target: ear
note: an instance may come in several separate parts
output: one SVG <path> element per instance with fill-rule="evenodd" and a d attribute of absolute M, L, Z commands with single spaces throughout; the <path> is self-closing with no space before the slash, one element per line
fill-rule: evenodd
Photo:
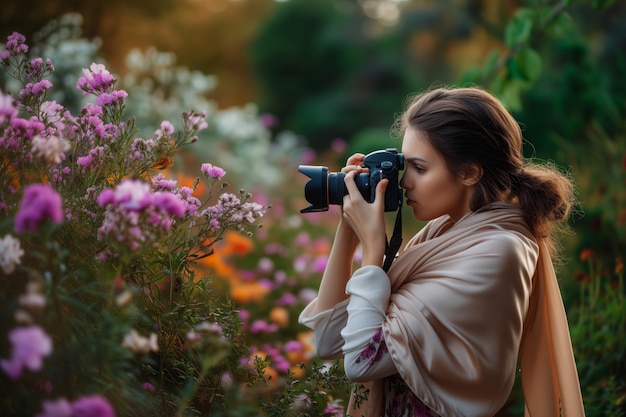
<path fill-rule="evenodd" d="M 460 179 L 463 184 L 467 186 L 473 186 L 477 184 L 481 178 L 483 174 L 483 170 L 481 165 L 477 163 L 469 163 L 464 169 L 461 173 L 461 177 Z"/>

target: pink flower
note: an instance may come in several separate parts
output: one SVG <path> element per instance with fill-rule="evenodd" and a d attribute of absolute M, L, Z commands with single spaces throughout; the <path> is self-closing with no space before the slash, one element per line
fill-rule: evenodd
<path fill-rule="evenodd" d="M 164 137 L 172 135 L 174 132 L 174 128 L 171 122 L 167 121 L 162 121 L 160 128 L 155 131 L 155 136 L 158 137 Z"/>
<path fill-rule="evenodd" d="M 63 216 L 63 212 L 61 196 L 54 190 L 50 186 L 42 184 L 33 184 L 26 187 L 23 198 L 20 204 L 20 207 L 15 219 L 15 230 L 19 233 L 27 231 L 36 231 L 42 222 L 49 219 L 58 224 L 62 222 Z"/>
<path fill-rule="evenodd" d="M 86 95 L 90 93 L 100 95 L 98 94 L 111 92 L 114 84 L 115 84 L 115 79 L 105 67 L 104 65 L 100 64 L 92 63 L 89 69 L 83 69 L 83 77 L 80 77 L 76 86 L 79 89 L 83 90 L 83 94 Z"/>
<path fill-rule="evenodd" d="M 344 139 L 338 138 L 336 138 L 331 141 L 331 149 L 336 153 L 341 154 L 345 152 L 347 148 L 347 143 Z"/>
<path fill-rule="evenodd" d="M 142 181 L 126 179 L 119 184 L 115 190 L 115 201 L 124 211 L 139 211 L 151 203 L 151 192 L 150 185 Z"/>
<path fill-rule="evenodd" d="M 203 163 L 201 167 L 201 172 L 206 176 L 212 178 L 220 179 L 225 176 L 226 172 L 221 168 L 213 165 L 209 163 Z"/>
<path fill-rule="evenodd" d="M 8 376 L 14 379 L 20 378 L 23 368 L 27 368 L 32 371 L 39 371 L 43 365 L 43 358 L 51 354 L 52 350 L 52 342 L 49 336 L 39 326 L 30 326 L 26 327 L 19 327 L 10 331 L 9 336 L 12 346 L 12 351 L 11 356 L 8 360 L 0 359 L 0 365 Z"/>
<path fill-rule="evenodd" d="M 176 195 L 168 192 L 155 192 L 152 198 L 152 203 L 168 214 L 173 216 L 182 217 L 185 215 L 186 209 L 185 203 Z"/>
<path fill-rule="evenodd" d="M 72 406 L 70 402 L 64 398 L 60 398 L 55 401 L 48 401 L 44 400 L 42 403 L 43 409 L 43 413 L 37 414 L 36 417 L 72 417 Z"/>
<path fill-rule="evenodd" d="M 10 95 L 0 94 L 0 124 L 8 122 L 17 116 L 18 112 L 15 101 Z"/>
<path fill-rule="evenodd" d="M 106 398 L 98 395 L 91 396 L 87 396 L 77 399 L 72 405 L 72 410 L 73 412 L 72 417 L 115 417 L 115 412 L 113 408 Z"/>
<path fill-rule="evenodd" d="M 8 36 L 6 44 L 6 48 L 0 55 L 0 60 L 6 61 L 11 55 L 26 54 L 29 49 L 25 42 L 26 40 L 25 36 L 17 32 L 13 32 L 12 34 Z"/>
<path fill-rule="evenodd" d="M 259 121 L 260 119 L 261 124 L 267 128 L 272 128 L 277 126 L 279 121 L 277 117 L 273 115 L 268 113 L 264 113 L 259 116 Z"/>
<path fill-rule="evenodd" d="M 123 90 L 117 90 L 110 93 L 103 93 L 98 96 L 96 100 L 96 104 L 103 107 L 117 104 L 129 95 Z"/>

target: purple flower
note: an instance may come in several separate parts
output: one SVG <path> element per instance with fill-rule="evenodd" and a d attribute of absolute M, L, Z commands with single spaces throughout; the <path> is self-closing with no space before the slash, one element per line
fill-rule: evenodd
<path fill-rule="evenodd" d="M 296 304 L 298 300 L 296 296 L 290 293 L 285 293 L 276 301 L 276 305 L 279 306 L 292 306 Z"/>
<path fill-rule="evenodd" d="M 185 215 L 186 209 L 185 203 L 177 196 L 171 193 L 167 192 L 157 192 L 153 195 L 152 199 L 153 204 L 166 212 L 167 214 L 179 217 L 183 217 Z"/>
<path fill-rule="evenodd" d="M 172 135 L 174 132 L 174 128 L 171 122 L 167 121 L 162 121 L 160 128 L 155 131 L 155 136 L 159 138 L 162 137 L 166 137 Z"/>
<path fill-rule="evenodd" d="M 43 357 L 50 355 L 52 351 L 52 342 L 49 336 L 39 326 L 30 326 L 26 327 L 19 327 L 10 331 L 9 336 L 12 346 L 11 357 L 7 360 L 4 359 L 0 360 L 0 365 L 8 376 L 14 379 L 20 378 L 23 368 L 27 368 L 33 371 L 39 371 L 43 365 Z"/>
<path fill-rule="evenodd" d="M 272 128 L 277 126 L 279 121 L 277 117 L 274 115 L 268 113 L 264 113 L 259 116 L 259 121 L 260 119 L 261 124 L 267 128 Z"/>
<path fill-rule="evenodd" d="M 303 347 L 301 342 L 299 341 L 293 340 L 286 343 L 285 344 L 283 348 L 285 352 L 298 352 L 303 350 Z"/>
<path fill-rule="evenodd" d="M 115 412 L 113 408 L 106 398 L 98 395 L 91 396 L 87 396 L 77 399 L 72 405 L 72 410 L 73 412 L 72 417 L 115 417 Z"/>
<path fill-rule="evenodd" d="M 44 400 L 42 403 L 43 409 L 43 413 L 37 414 L 36 417 L 72 417 L 72 406 L 70 402 L 64 398 L 60 398 L 55 401 L 48 401 Z"/>
<path fill-rule="evenodd" d="M 141 210 L 151 203 L 151 192 L 150 185 L 142 181 L 126 179 L 119 184 L 115 190 L 115 201 L 124 211 L 137 211 Z"/>
<path fill-rule="evenodd" d="M 115 79 L 108 70 L 106 70 L 105 66 L 101 64 L 92 63 L 89 69 L 83 69 L 83 77 L 80 77 L 76 86 L 79 89 L 83 90 L 83 94 L 86 95 L 90 93 L 98 95 L 111 92 L 115 83 Z"/>
<path fill-rule="evenodd" d="M 203 163 L 201 167 L 201 172 L 206 176 L 212 178 L 220 179 L 225 176 L 226 172 L 221 168 L 213 165 L 209 163 Z"/>
<path fill-rule="evenodd" d="M 15 219 L 15 230 L 19 233 L 27 231 L 36 231 L 42 222 L 48 218 L 59 225 L 62 221 L 63 217 L 63 212 L 61 196 L 54 190 L 50 186 L 42 184 L 33 184 L 26 187 L 23 198 L 20 204 L 20 207 Z"/>
<path fill-rule="evenodd" d="M 19 96 L 22 100 L 26 99 L 31 96 L 38 96 L 45 92 L 52 87 L 52 83 L 45 79 L 41 80 L 41 81 L 33 83 L 27 83 L 24 88 L 19 92 Z"/>
<path fill-rule="evenodd" d="M 117 104 L 129 95 L 123 90 L 117 90 L 110 93 L 103 93 L 96 98 L 96 104 L 103 107 Z"/>
<path fill-rule="evenodd" d="M 6 44 L 6 48 L 0 55 L 0 60 L 6 61 L 11 55 L 26 54 L 29 49 L 25 43 L 26 39 L 25 36 L 17 32 L 13 32 L 12 34 L 8 36 Z"/>

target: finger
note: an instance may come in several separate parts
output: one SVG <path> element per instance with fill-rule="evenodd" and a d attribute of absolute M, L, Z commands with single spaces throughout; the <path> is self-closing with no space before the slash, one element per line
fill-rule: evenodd
<path fill-rule="evenodd" d="M 348 158 L 346 165 L 359 165 L 364 162 L 365 155 L 361 153 L 356 153 L 354 154 Z"/>
<path fill-rule="evenodd" d="M 349 198 L 354 199 L 360 197 L 362 198 L 361 194 L 355 182 L 355 176 L 358 175 L 357 171 L 350 171 L 345 175 L 344 180 L 348 193 Z"/>
<path fill-rule="evenodd" d="M 363 163 L 364 159 L 364 155 L 360 153 L 356 153 L 349 157 L 344 168 L 342 168 L 341 172 L 346 173 L 352 170 L 362 170 L 361 164 Z"/>
<path fill-rule="evenodd" d="M 385 194 L 389 181 L 388 179 L 382 179 L 377 185 L 376 189 L 375 202 L 377 204 L 384 204 L 385 198 Z"/>

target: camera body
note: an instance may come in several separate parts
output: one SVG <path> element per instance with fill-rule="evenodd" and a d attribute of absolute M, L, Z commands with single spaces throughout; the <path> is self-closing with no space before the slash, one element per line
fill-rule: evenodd
<path fill-rule="evenodd" d="M 369 172 L 359 173 L 355 178 L 356 185 L 363 197 L 368 203 L 372 203 L 375 198 L 377 185 L 383 179 L 388 179 L 389 183 L 385 192 L 384 211 L 396 211 L 402 204 L 402 191 L 399 185 L 399 171 L 404 169 L 404 156 L 394 148 L 386 148 L 388 149 L 375 151 L 365 156 L 362 166 L 369 169 Z M 329 172 L 327 167 L 319 166 L 299 165 L 299 171 L 311 179 L 305 186 L 305 198 L 311 205 L 301 211 L 301 213 L 327 211 L 330 204 L 342 205 L 344 196 L 348 194 L 344 179 L 346 174 Z"/>

